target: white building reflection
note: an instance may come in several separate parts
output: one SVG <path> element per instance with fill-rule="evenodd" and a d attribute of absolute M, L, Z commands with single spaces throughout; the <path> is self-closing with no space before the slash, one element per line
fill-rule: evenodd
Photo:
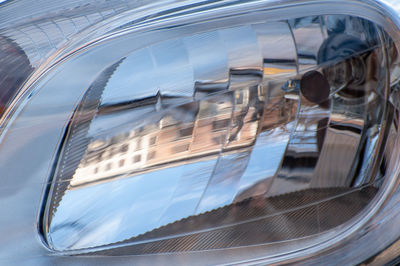
<path fill-rule="evenodd" d="M 88 149 L 70 183 L 72 189 L 78 186 L 105 181 L 110 179 L 133 175 L 157 169 L 183 164 L 190 160 L 198 160 L 217 155 L 221 152 L 234 150 L 251 146 L 255 141 L 259 130 L 269 130 L 281 124 L 282 120 L 293 119 L 296 112 L 296 105 L 291 101 L 278 97 L 270 100 L 266 105 L 261 100 L 263 96 L 257 88 L 248 88 L 229 92 L 200 101 L 195 105 L 176 107 L 166 114 L 156 123 L 133 129 L 128 133 L 107 138 L 95 139 L 89 144 Z M 172 114 L 176 108 L 186 108 L 197 108 L 197 110 L 187 110 L 196 114 L 194 121 L 182 122 L 175 120 Z M 257 92 L 259 97 L 250 97 L 253 92 Z M 267 113 L 262 116 L 263 111 Z"/>

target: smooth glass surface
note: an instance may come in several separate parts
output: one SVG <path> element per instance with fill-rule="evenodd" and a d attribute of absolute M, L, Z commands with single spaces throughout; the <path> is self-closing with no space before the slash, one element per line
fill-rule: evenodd
<path fill-rule="evenodd" d="M 73 115 L 64 138 L 46 205 L 44 224 L 45 237 L 52 249 L 66 251 L 118 244 L 123 246 L 115 254 L 138 254 L 217 249 L 292 241 L 324 233 L 348 221 L 362 211 L 375 196 L 385 175 L 385 147 L 390 126 L 393 122 L 393 108 L 389 100 L 389 77 L 387 55 L 390 40 L 379 26 L 358 17 L 332 15 L 299 18 L 276 22 L 250 23 L 211 30 L 159 41 L 134 51 L 105 68 L 90 85 Z M 111 248 L 106 254 L 114 254 Z"/>
<path fill-rule="evenodd" d="M 0 3 L 0 92 L 1 97 L 0 145 L 0 265 L 150 265 L 262 265 L 273 264 L 324 265 L 383 264 L 398 256 L 397 243 L 386 249 L 399 238 L 399 177 L 400 141 L 398 131 L 398 110 L 400 106 L 399 67 L 400 6 L 397 0 L 339 0 L 335 1 L 283 0 L 218 1 L 200 0 L 96 0 L 48 1 L 13 0 Z M 306 99 L 314 103 L 326 98 L 327 89 L 321 95 L 300 86 L 314 80 L 324 88 L 328 79 L 330 94 L 339 89 L 347 78 L 358 80 L 367 72 L 350 70 L 364 68 L 362 62 L 367 62 L 371 87 L 378 79 L 370 73 L 383 73 L 374 69 L 374 55 L 352 56 L 352 50 L 345 43 L 365 47 L 361 42 L 342 38 L 326 39 L 343 31 L 343 26 L 352 33 L 346 34 L 383 49 L 378 61 L 388 63 L 380 68 L 386 73 L 388 84 L 388 104 L 377 102 L 364 108 L 366 118 L 355 112 L 355 128 L 370 128 L 378 116 L 387 119 L 368 133 L 371 138 L 369 143 L 354 130 L 339 138 L 328 137 L 324 154 L 337 167 L 332 169 L 329 163 L 315 163 L 315 151 L 309 159 L 306 152 L 286 154 L 285 141 L 291 141 L 290 133 L 280 140 L 266 130 L 257 133 L 246 169 L 247 178 L 231 186 L 238 191 L 233 202 L 212 211 L 188 216 L 196 206 L 216 162 L 210 159 L 203 161 L 196 157 L 187 160 L 194 168 L 178 188 L 174 178 L 151 183 L 151 189 L 141 183 L 147 192 L 124 190 L 123 184 L 143 174 L 152 180 L 161 180 L 154 173 L 184 176 L 173 168 L 179 167 L 175 156 L 170 167 L 156 166 L 94 183 L 80 183 L 81 194 L 69 187 L 69 178 L 55 180 L 55 170 L 65 144 L 68 130 L 85 93 L 95 80 L 101 89 L 101 77 L 107 68 L 115 69 L 101 93 L 104 108 L 136 97 L 132 88 L 117 80 L 136 76 L 135 86 L 156 87 L 155 91 L 148 90 L 148 97 L 153 97 L 160 90 L 163 103 L 169 95 L 163 93 L 180 86 L 178 102 L 167 102 L 172 109 L 186 104 L 194 86 L 203 92 L 211 87 L 232 90 L 244 90 L 242 77 L 230 74 L 231 60 L 250 63 L 261 52 L 264 71 L 262 86 L 276 86 L 275 91 L 285 90 L 285 97 L 301 108 Z M 259 52 L 245 53 L 252 60 L 246 60 L 224 53 L 227 48 L 203 34 L 215 35 L 226 28 L 253 41 L 255 33 Z M 172 45 L 157 48 L 164 52 L 172 50 L 183 67 L 173 67 L 175 77 L 163 86 L 157 76 L 167 77 L 168 67 L 143 82 L 137 73 L 157 61 L 157 67 L 175 58 L 149 60 L 148 54 L 159 54 L 155 51 L 136 53 L 168 41 Z M 346 171 L 353 167 L 349 159 L 354 156 L 359 159 L 353 184 L 348 187 L 335 187 L 334 179 L 320 179 L 307 186 L 312 168 L 319 164 L 319 172 L 329 171 L 342 184 Z M 344 46 L 345 58 L 355 57 L 359 59 L 341 65 L 331 64 L 332 52 L 322 62 L 316 48 L 325 43 L 337 48 Z M 58 231 L 57 246 L 48 241 L 47 219 L 50 215 L 83 223 L 66 225 L 59 229 L 52 227 L 53 232 Z M 72 195 L 71 208 L 54 208 L 54 215 L 48 212 L 54 186 L 64 182 L 62 201 Z M 150 203 L 167 190 L 160 185 L 175 186 L 170 207 L 157 212 L 157 206 Z M 142 206 L 150 211 L 142 225 L 132 224 L 139 217 L 132 215 L 117 225 L 117 220 L 126 215 L 131 206 Z M 335 109 L 334 122 L 343 121 L 338 110 L 345 107 L 353 112 L 357 102 L 344 101 L 328 109 L 318 104 L 318 116 Z M 160 224 L 175 221 L 138 236 L 129 236 L 134 231 L 148 230 L 144 224 L 153 217 L 164 216 Z M 68 249 L 79 236 L 60 237 L 63 230 L 86 237 L 85 249 Z M 121 126 L 114 108 L 105 120 L 106 111 L 99 115 L 106 124 Z M 235 148 L 228 159 L 246 163 L 244 154 Z M 100 222 L 92 228 L 93 219 L 105 220 L 110 214 L 119 218 L 109 223 Z M 97 247 L 88 247 L 97 243 L 128 237 L 123 241 Z M 280 157 L 268 155 L 269 162 L 263 159 L 268 153 L 285 154 L 285 170 Z M 325 14 L 346 14 L 354 19 L 336 19 Z M 195 73 L 188 70 L 180 79 L 175 70 L 183 71 L 188 67 L 195 67 Z M 190 101 L 207 101 L 215 96 L 206 94 Z M 388 106 L 390 116 L 382 115 L 380 106 Z M 268 189 L 278 178 L 280 184 L 274 192 Z M 340 97 L 355 95 L 352 89 L 343 91 Z M 227 196 L 225 192 L 215 205 L 225 204 Z M 280 47 L 270 52 L 270 42 L 278 42 Z M 328 130 L 343 133 L 343 128 L 329 126 Z M 238 87 L 229 86 L 228 80 L 239 80 Z M 142 118 L 137 105 L 133 120 Z M 342 156 L 326 153 L 329 146 Z M 89 230 L 105 233 L 89 237 Z M 108 128 L 104 129 L 113 136 L 119 134 Z M 297 175 L 304 179 L 303 183 L 294 181 Z M 318 134 L 317 143 L 328 135 Z M 278 164 L 280 178 L 273 174 Z M 291 191 L 301 185 L 307 188 L 298 191 Z M 376 135 L 376 131 L 388 133 L 383 137 Z M 364 147 L 360 152 L 353 149 L 357 145 Z M 294 123 L 290 130 L 301 131 Z M 140 205 L 137 197 L 149 203 Z M 343 145 L 350 153 L 340 152 Z M 315 70 L 327 78 L 321 80 Z M 75 172 L 85 154 L 76 163 Z M 289 160 L 303 158 L 295 164 Z M 150 114 L 144 107 L 143 117 Z M 323 120 L 320 129 L 330 121 Z M 118 235 L 124 225 L 127 231 Z M 126 122 L 133 112 L 128 110 Z M 114 211 L 120 205 L 123 212 Z M 72 166 L 71 156 L 66 164 Z M 330 187 L 318 188 L 323 183 Z M 301 145 L 292 150 L 301 151 Z M 240 164 L 235 169 L 245 168 Z M 249 25 L 254 33 L 248 32 Z"/>

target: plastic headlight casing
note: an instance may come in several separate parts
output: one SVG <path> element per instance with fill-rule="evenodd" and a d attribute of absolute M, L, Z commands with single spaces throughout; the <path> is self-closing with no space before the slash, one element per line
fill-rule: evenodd
<path fill-rule="evenodd" d="M 375 3 L 344 2 L 341 7 L 328 2 L 275 3 L 271 1 L 241 2 L 171 3 L 122 7 L 113 14 L 91 13 L 94 7 L 107 9 L 110 3 L 91 5 L 72 11 L 69 21 L 56 12 L 62 7 L 55 6 L 51 17 L 4 29 L 3 50 L 21 70 L 21 78 L 11 79 L 12 67 L 2 71 L 9 81 L 4 93 L 0 155 L 4 198 L 0 206 L 10 213 L 1 220 L 2 230 L 12 232 L 4 241 L 3 257 L 12 261 L 17 245 L 24 245 L 31 261 L 97 263 L 101 255 L 104 263 L 121 262 L 214 264 L 223 263 L 318 262 L 352 263 L 361 262 L 384 249 L 400 235 L 395 229 L 381 233 L 395 223 L 398 212 L 389 210 L 395 206 L 398 174 L 398 32 L 395 18 Z M 86 29 L 77 30 L 83 18 L 87 19 Z M 366 239 L 376 238 L 377 233 L 380 237 L 373 246 Z M 2 6 L 11 9 L 17 6 L 16 2 Z M 342 253 L 356 245 L 351 254 Z M 81 33 L 68 34 L 72 28 Z M 9 47 L 18 52 L 14 57 Z"/>

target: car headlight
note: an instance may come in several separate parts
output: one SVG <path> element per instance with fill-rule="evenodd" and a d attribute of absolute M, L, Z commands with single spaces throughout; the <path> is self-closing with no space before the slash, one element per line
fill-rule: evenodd
<path fill-rule="evenodd" d="M 388 262 L 398 255 L 396 241 L 400 236 L 396 225 L 400 218 L 398 185 L 400 161 L 399 114 L 400 95 L 399 20 L 394 5 L 388 6 L 376 1 L 226 1 L 138 2 L 120 1 L 35 4 L 28 9 L 22 0 L 0 4 L 0 98 L 1 110 L 0 181 L 1 239 L 0 259 L 6 262 L 59 263 L 105 263 L 198 264 L 335 263 Z"/>

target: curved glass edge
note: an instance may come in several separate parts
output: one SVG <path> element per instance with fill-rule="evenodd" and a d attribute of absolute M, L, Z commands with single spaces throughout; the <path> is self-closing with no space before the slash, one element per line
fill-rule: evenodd
<path fill-rule="evenodd" d="M 396 224 L 400 218 L 400 214 L 396 213 L 396 211 L 393 211 L 394 210 L 398 209 L 399 205 L 396 205 L 400 192 L 400 191 L 396 190 L 397 191 L 390 191 L 390 194 L 393 194 L 393 197 L 388 202 L 384 202 L 386 203 L 385 208 L 380 211 L 381 214 L 381 212 L 385 213 L 385 211 L 389 212 L 392 211 L 392 217 L 386 216 L 386 223 L 382 222 L 380 223 L 380 227 L 388 229 L 392 228 L 393 229 L 397 227 L 394 227 L 393 223 Z M 41 256 L 45 257 L 46 256 L 52 253 L 44 252 L 42 254 L 36 257 L 36 259 L 40 259 Z M 375 230 L 376 231 L 370 230 L 365 232 L 365 235 L 372 235 L 372 232 L 378 232 Z M 52 259 L 46 259 L 49 263 L 53 262 L 57 259 L 53 257 Z M 390 242 L 390 241 L 389 237 L 381 246 L 385 246 L 386 244 Z M 81 262 L 85 262 L 87 263 L 89 262 L 87 258 L 82 258 Z M 104 262 L 110 262 L 110 259 L 104 259 Z M 37 208 L 37 207 L 33 202 L 33 204 L 32 208 Z M 383 3 L 377 2 L 379 7 Z M 15 261 L 16 259 L 11 259 L 8 260 L 11 261 Z M 74 259 L 76 260 L 74 261 L 78 263 L 78 259 Z M 30 86 L 25 86 L 26 88 L 30 88 Z M 64 258 L 64 263 L 68 263 L 65 260 Z M 390 184 L 394 186 L 398 184 Z M 7 258 L 3 261 L 7 262 Z M 369 239 L 374 239 L 371 237 L 369 237 Z M 355 4 L 358 1 L 354 1 Z M 40 78 L 40 75 L 36 76 Z M 389 219 L 392 222 L 388 222 Z M 61 263 L 63 259 L 60 259 Z M 314 260 L 315 263 L 318 260 Z M 119 262 L 124 262 L 120 260 Z M 390 17 L 393 19 L 393 16 Z M 271 2 L 273 1 L 269 1 L 267 2 Z M 396 1 L 392 1 L 390 2 L 394 2 Z M 93 260 L 91 261 L 95 263 Z M 11 257 L 6 256 L 9 258 Z"/>
<path fill-rule="evenodd" d="M 82 232 L 82 235 L 80 236 L 82 240 L 84 237 Z M 114 252 L 117 254 L 118 254 L 118 251 Z M 90 216 L 88 212 L 87 215 L 88 216 Z M 76 224 L 74 223 L 68 223 L 71 224 Z M 99 219 L 95 219 L 93 220 L 97 220 Z M 93 197 L 89 197 L 92 198 L 93 200 Z M 95 200 L 96 202 L 98 201 L 96 200 Z M 109 212 L 108 212 L 109 214 L 111 213 Z M 221 241 L 222 243 L 222 238 Z M 91 205 L 90 203 L 89 205 Z M 126 253 L 128 253 L 127 251 Z M 120 252 L 119 254 L 121 254 Z M 58 183 L 58 182 L 57 181 L 57 183 Z M 149 216 L 149 218 L 150 218 L 150 217 Z M 133 220 L 133 219 L 132 218 L 132 220 Z M 71 235 L 72 235 L 72 234 L 71 233 Z M 53 239 L 54 241 L 54 238 Z M 93 244 L 93 246 L 94 246 L 94 245 Z M 62 251 L 62 250 L 61 249 L 61 251 Z M 132 255 L 133 255 L 133 254 L 132 253 Z"/>
<path fill-rule="evenodd" d="M 384 196 L 382 196 L 381 201 L 383 198 L 386 198 Z M 361 218 L 360 220 L 363 220 L 362 217 Z M 330 246 L 332 243 L 329 243 Z M 365 222 L 365 219 L 364 219 L 364 222 Z M 391 185 L 389 185 L 390 187 Z M 378 203 L 377 205 L 379 205 Z M 247 264 L 248 262 L 246 262 Z M 68 254 L 68 251 L 67 254 Z M 377 207 L 375 206 L 375 207 Z M 376 208 L 375 208 L 376 209 Z M 375 211 L 376 211 L 376 210 Z M 365 217 L 364 218 L 365 218 Z M 330 241 L 329 242 L 330 242 Z"/>

